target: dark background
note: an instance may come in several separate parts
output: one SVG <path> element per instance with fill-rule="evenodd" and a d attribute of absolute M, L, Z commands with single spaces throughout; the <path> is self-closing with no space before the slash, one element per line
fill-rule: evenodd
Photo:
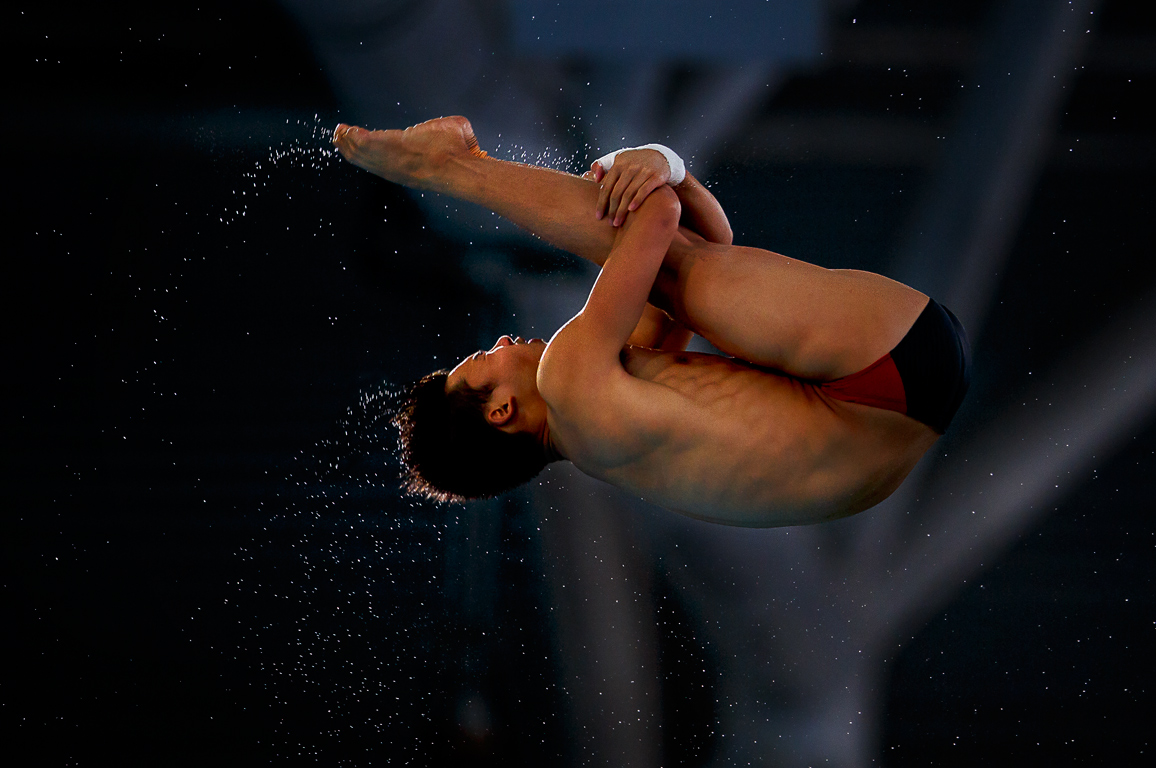
<path fill-rule="evenodd" d="M 426 230 L 424 214 L 401 190 L 343 166 L 329 154 L 323 132 L 344 117 L 301 32 L 277 4 L 199 2 L 150 7 L 53 4 L 3 11 L 10 77 L 4 98 L 6 161 L 4 492 L 0 553 L 3 671 L 0 675 L 0 750 L 29 765 L 262 763 L 542 765 L 572 759 L 539 544 L 525 499 L 513 494 L 496 521 L 399 497 L 385 441 L 359 444 L 372 458 L 350 462 L 343 420 L 365 421 L 354 404 L 382 381 L 399 384 L 471 350 L 478 328 L 499 330 L 511 318 L 460 269 L 463 249 Z M 1152 473 L 1156 459 L 1156 430 L 1150 420 L 1047 518 L 907 644 L 893 662 L 882 748 L 890 765 L 1139 762 L 1149 750 L 1155 639 Z M 1007 373 L 981 380 L 977 400 L 1012 401 L 1027 384 L 1026 371 L 1047 365 L 1153 284 L 1151 153 L 1103 168 L 1048 166 L 1034 193 L 987 332 L 974 341 L 977 367 Z M 759 165 L 736 148 L 710 179 L 736 227 L 736 239 L 830 266 L 877 267 L 885 258 L 921 176 L 917 170 Z M 695 643 L 693 621 L 670 599 L 662 650 L 672 717 L 664 745 L 669 765 L 701 765 L 710 761 L 713 708 L 710 650 Z M 1060 129 L 1112 132 L 1151 149 L 1154 70 L 1150 60 L 1135 72 L 1089 68 L 1076 76 Z M 838 67 L 791 78 L 765 108 L 768 113 L 836 101 L 870 113 L 898 108 L 888 73 Z M 988 7 L 868 2 L 855 7 L 856 23 L 980 24 Z M 502 552 L 488 617 L 462 613 L 458 594 L 479 587 L 452 566 L 482 534 Z M 1096 35 L 1156 33 L 1156 19 L 1143 3 L 1106 2 Z M 949 110 L 955 84 L 949 72 L 927 71 L 916 77 L 921 109 Z M 493 708 L 488 738 L 473 738 L 464 690 L 485 690 Z M 515 243 L 514 261 L 529 269 L 565 268 L 556 256 Z"/>

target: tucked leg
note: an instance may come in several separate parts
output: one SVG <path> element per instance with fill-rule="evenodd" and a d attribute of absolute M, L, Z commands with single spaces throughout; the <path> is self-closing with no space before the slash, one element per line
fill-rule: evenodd
<path fill-rule="evenodd" d="M 692 234 L 680 233 L 671 247 L 651 295 L 651 302 L 728 354 L 759 365 L 771 367 L 800 378 L 823 381 L 839 378 L 863 369 L 891 350 L 905 335 L 927 303 L 927 297 L 916 290 L 878 274 L 856 270 L 830 270 L 761 249 L 706 243 Z"/>
<path fill-rule="evenodd" d="M 461 116 L 434 119 L 405 130 L 372 131 L 340 125 L 333 141 L 346 159 L 380 177 L 414 188 L 435 191 L 488 208 L 553 245 L 602 266 L 613 244 L 616 231 L 608 220 L 594 217 L 599 188 L 593 181 L 554 170 L 481 156 L 469 122 Z"/>
<path fill-rule="evenodd" d="M 821 380 L 838 378 L 862 369 L 892 349 L 912 325 L 926 303 L 926 295 L 878 274 L 852 270 L 830 270 L 759 249 L 710 243 L 684 228 L 672 243 L 650 301 L 730 355 L 803 378 Z M 371 131 L 339 125 L 334 141 L 346 159 L 382 177 L 412 187 L 439 192 L 486 207 L 558 247 L 601 265 L 612 247 L 616 231 L 607 220 L 593 217 L 599 190 L 593 181 L 553 170 L 485 157 L 478 148 L 468 121 L 458 116 L 430 121 L 403 131 Z"/>

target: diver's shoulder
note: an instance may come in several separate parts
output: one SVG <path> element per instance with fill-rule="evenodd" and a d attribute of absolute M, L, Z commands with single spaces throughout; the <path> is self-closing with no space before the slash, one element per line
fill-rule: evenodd
<path fill-rule="evenodd" d="M 582 402 L 605 394 L 606 389 L 613 386 L 618 377 L 627 375 L 616 357 L 608 358 L 590 353 L 590 346 L 583 337 L 581 318 L 577 316 L 555 334 L 545 350 L 539 363 L 536 382 L 540 393 L 547 403 Z"/>

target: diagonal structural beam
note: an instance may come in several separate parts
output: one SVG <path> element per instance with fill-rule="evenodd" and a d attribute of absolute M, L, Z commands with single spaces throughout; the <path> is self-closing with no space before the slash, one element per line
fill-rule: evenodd
<path fill-rule="evenodd" d="M 948 145 L 945 163 L 912 226 L 909 237 L 899 255 L 897 271 L 899 278 L 942 300 L 958 314 L 975 342 L 999 288 L 999 274 L 1008 256 L 1052 140 L 1064 92 L 1085 51 L 1099 0 L 1077 0 L 1063 5 L 1042 0 L 1014 0 L 1000 11 L 986 54 L 962 106 L 962 114 Z M 892 506 L 924 514 L 876 516 L 866 540 L 882 543 L 873 555 L 905 550 L 900 540 L 912 533 L 905 520 L 928 525 L 924 517 L 937 513 L 926 505 L 921 511 L 910 507 L 916 497 L 930 499 L 925 483 L 931 460 L 922 462 Z M 1018 510 L 1026 522 L 1014 523 L 1017 513 L 1008 510 L 1000 521 L 993 520 L 985 539 L 994 542 L 1034 520 L 1029 505 Z M 1007 436 L 1005 420 L 996 418 L 976 444 L 987 441 L 996 447 Z M 967 534 L 960 532 L 945 536 L 959 544 Z M 902 601 L 894 601 L 890 609 L 903 612 Z M 941 489 L 941 476 L 929 480 Z M 965 576 L 944 566 L 961 581 Z M 968 527 L 972 521 L 954 521 Z"/>
<path fill-rule="evenodd" d="M 1156 410 L 1156 291 L 1085 344 L 1026 398 L 1012 406 L 993 426 L 957 453 L 958 458 L 935 478 L 923 495 L 930 507 L 910 546 L 892 561 L 886 583 L 877 587 L 891 595 L 875 618 L 875 634 L 894 636 L 920 624 L 974 574 L 1086 478 L 1090 469 L 1110 456 L 1122 442 L 1144 426 Z"/>
<path fill-rule="evenodd" d="M 583 475 L 570 465 L 554 464 L 543 475 L 543 479 L 531 492 L 542 532 L 547 574 L 553 596 L 549 621 L 553 624 L 560 656 L 561 684 L 570 705 L 567 714 L 574 740 L 576 764 L 651 767 L 662 766 L 661 741 L 662 715 L 656 614 L 650 585 L 652 558 L 631 522 L 629 503 L 603 483 Z"/>
<path fill-rule="evenodd" d="M 781 69 L 768 61 L 752 61 L 745 64 L 705 67 L 675 103 L 666 122 L 667 133 L 686 159 L 697 167 L 696 174 L 704 177 L 713 157 L 720 147 L 742 127 L 750 124 L 750 118 L 776 91 L 782 79 Z"/>
<path fill-rule="evenodd" d="M 959 316 L 975 344 L 999 287 L 999 275 L 1009 255 L 1053 138 L 1064 92 L 1086 48 L 1099 0 L 1076 0 L 1063 4 L 1042 0 L 1014 0 L 1000 10 L 976 74 L 965 86 L 970 89 L 962 102 L 961 112 L 946 148 L 943 166 L 913 219 L 906 242 L 900 247 L 893 276 L 944 302 Z M 873 516 L 860 543 L 875 549 L 868 557 L 897 547 L 906 516 L 899 515 L 921 491 L 932 459 L 927 457 L 887 506 L 888 514 Z"/>
<path fill-rule="evenodd" d="M 961 115 L 945 146 L 945 161 L 915 219 L 897 258 L 894 276 L 951 306 L 976 340 L 998 285 L 998 278 L 1048 150 L 1064 92 L 1087 43 L 1098 0 L 1074 0 L 1065 4 L 1044 0 L 1014 0 L 1002 8 L 987 53 L 974 81 L 962 84 L 967 93 L 962 105 Z"/>

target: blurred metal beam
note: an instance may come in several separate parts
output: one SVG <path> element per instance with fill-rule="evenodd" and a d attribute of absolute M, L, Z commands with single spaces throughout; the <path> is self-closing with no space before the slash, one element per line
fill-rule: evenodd
<path fill-rule="evenodd" d="M 552 464 L 532 493 L 542 532 L 548 578 L 553 594 L 552 616 L 562 664 L 562 685 L 570 705 L 567 714 L 578 751 L 576 764 L 656 768 L 662 764 L 662 715 L 655 612 L 650 583 L 653 557 L 630 523 L 629 501 L 609 486 L 582 474 L 570 464 Z"/>
<path fill-rule="evenodd" d="M 1046 0 L 1013 0 L 1001 9 L 989 50 L 977 75 L 967 86 L 960 119 L 945 141 L 945 163 L 914 220 L 892 273 L 896 278 L 939 299 L 952 308 L 976 340 L 979 336 L 985 316 L 997 288 L 999 275 L 1053 137 L 1060 102 L 1086 44 L 1099 0 L 1074 0 L 1063 5 Z"/>
<path fill-rule="evenodd" d="M 663 556 L 677 588 L 694 602 L 722 668 L 717 691 L 719 748 L 710 765 L 767 764 L 781 766 L 857 766 L 869 763 L 877 750 L 882 703 L 880 678 L 885 669 L 868 651 L 866 614 L 874 609 L 874 596 L 866 599 L 854 588 L 858 574 L 842 553 L 827 546 L 826 525 L 764 530 L 729 528 L 666 515 L 658 518 Z"/>
<path fill-rule="evenodd" d="M 1108 460 L 1122 443 L 1143 429 L 1156 411 L 1156 290 L 1085 343 L 1048 374 L 1040 377 L 1040 383 L 972 442 L 955 451 L 951 461 L 921 493 L 922 520 L 903 547 L 896 548 L 872 589 L 888 595 L 873 618 L 875 636 L 899 637 L 916 628 L 959 590 L 964 582 L 1011 545 L 1016 538 L 1051 511 L 1062 498 L 1088 479 L 1092 468 Z"/>
<path fill-rule="evenodd" d="M 899 251 L 893 276 L 950 305 L 966 326 L 974 344 L 979 340 L 986 316 L 999 288 L 999 277 L 1053 139 L 1063 92 L 1077 68 L 1087 44 L 1098 0 L 1079 0 L 1061 6 L 1045 0 L 1015 0 L 999 10 L 991 41 L 945 147 L 944 164 L 912 221 L 905 242 Z M 867 540 L 878 542 L 879 551 L 895 551 L 910 524 L 921 519 L 908 507 L 901 512 L 874 516 Z M 934 459 L 930 455 L 924 459 L 885 509 L 895 510 L 919 496 Z"/>
<path fill-rule="evenodd" d="M 765 104 L 777 90 L 782 80 L 782 68 L 768 61 L 753 61 L 729 66 L 702 67 L 672 105 L 665 123 L 666 135 L 700 176 L 704 177 L 717 158 L 717 154 L 722 145 L 747 130 L 757 110 Z"/>

